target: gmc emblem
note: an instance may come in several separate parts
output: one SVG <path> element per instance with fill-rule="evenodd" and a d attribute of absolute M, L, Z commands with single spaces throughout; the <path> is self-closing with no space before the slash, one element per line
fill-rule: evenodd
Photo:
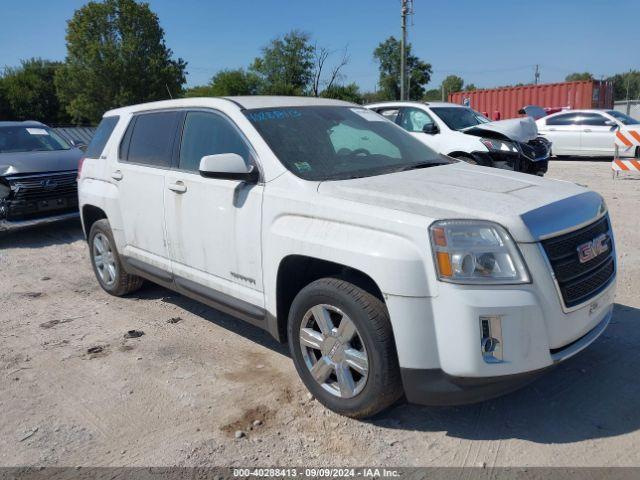
<path fill-rule="evenodd" d="M 607 252 L 609 248 L 607 243 L 608 235 L 606 234 L 602 234 L 590 241 L 580 245 L 577 248 L 578 255 L 580 263 L 585 263 L 595 258 L 601 254 Z"/>

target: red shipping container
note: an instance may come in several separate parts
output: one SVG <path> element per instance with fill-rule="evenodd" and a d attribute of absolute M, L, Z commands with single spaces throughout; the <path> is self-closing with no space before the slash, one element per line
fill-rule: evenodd
<path fill-rule="evenodd" d="M 604 108 L 613 109 L 613 87 L 612 82 L 594 80 L 590 81 L 582 81 L 532 85 L 487 89 L 465 92 L 457 92 L 449 94 L 449 102 L 467 105 L 480 112 L 489 112 L 492 117 L 499 114 L 502 119 L 515 118 L 520 116 L 518 111 L 528 105 L 536 105 L 550 110 Z"/>

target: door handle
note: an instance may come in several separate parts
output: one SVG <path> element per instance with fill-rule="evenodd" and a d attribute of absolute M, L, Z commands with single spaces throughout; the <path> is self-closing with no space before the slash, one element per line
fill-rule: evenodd
<path fill-rule="evenodd" d="M 178 181 L 176 182 L 168 185 L 168 189 L 177 193 L 184 193 L 187 191 L 187 187 L 182 181 Z"/>
<path fill-rule="evenodd" d="M 121 171 L 119 170 L 115 170 L 117 171 L 112 172 L 111 177 L 115 180 L 119 181 L 123 179 L 123 175 Z"/>
<path fill-rule="evenodd" d="M 583 132 L 592 132 L 592 130 L 590 129 L 584 129 Z"/>
<path fill-rule="evenodd" d="M 550 128 L 547 130 L 552 131 L 556 131 L 556 129 L 554 128 Z"/>

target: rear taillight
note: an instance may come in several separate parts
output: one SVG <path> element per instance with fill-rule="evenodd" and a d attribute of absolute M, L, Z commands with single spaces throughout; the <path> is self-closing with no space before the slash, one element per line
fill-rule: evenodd
<path fill-rule="evenodd" d="M 82 167 L 85 160 L 85 157 L 82 157 L 79 161 L 78 166 L 77 177 L 78 181 L 80 179 Z"/>

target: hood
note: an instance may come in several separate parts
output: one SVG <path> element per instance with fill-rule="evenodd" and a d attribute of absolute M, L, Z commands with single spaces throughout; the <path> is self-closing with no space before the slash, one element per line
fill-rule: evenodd
<path fill-rule="evenodd" d="M 78 148 L 73 148 L 68 150 L 37 152 L 0 153 L 0 176 L 29 173 L 44 173 L 62 171 L 77 170 L 79 161 L 83 154 Z"/>
<path fill-rule="evenodd" d="M 462 130 L 464 133 L 478 136 L 488 136 L 495 138 L 516 141 L 524 143 L 534 139 L 539 135 L 535 121 L 529 117 L 525 117 L 485 123 Z"/>
<path fill-rule="evenodd" d="M 318 188 L 320 194 L 371 205 L 383 209 L 396 210 L 423 216 L 430 222 L 437 219 L 480 219 L 493 221 L 507 227 L 516 241 L 531 242 L 536 240 L 523 220 L 525 214 L 589 191 L 584 188 L 569 182 L 554 180 L 498 169 L 474 166 L 460 162 L 454 164 L 357 179 L 321 182 Z"/>

